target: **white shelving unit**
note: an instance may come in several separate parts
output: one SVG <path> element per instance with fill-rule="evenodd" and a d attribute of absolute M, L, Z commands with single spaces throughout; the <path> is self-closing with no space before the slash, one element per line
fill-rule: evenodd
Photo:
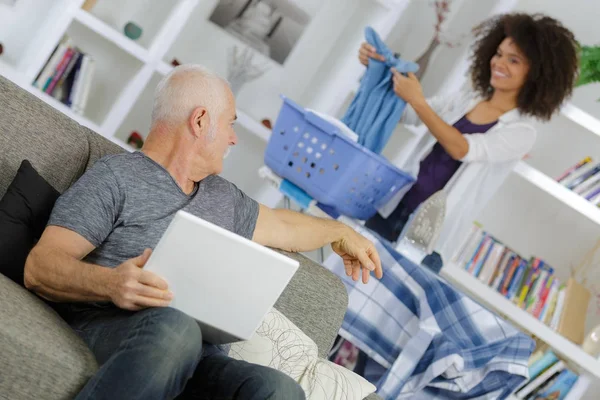
<path fill-rule="evenodd" d="M 590 375 L 600 380 L 600 362 L 582 350 L 580 346 L 574 344 L 525 311 L 518 307 L 505 297 L 493 290 L 459 266 L 454 264 L 443 266 L 440 275 L 446 279 L 486 307 L 512 322 L 517 327 L 535 336 L 551 347 L 559 355 L 582 372 Z"/>

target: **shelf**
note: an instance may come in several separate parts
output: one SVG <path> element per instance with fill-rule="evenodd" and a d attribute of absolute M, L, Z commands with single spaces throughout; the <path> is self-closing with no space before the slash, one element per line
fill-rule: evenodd
<path fill-rule="evenodd" d="M 599 136 L 600 136 L 600 119 L 599 119 L 584 111 L 579 108 L 571 103 L 568 103 L 563 106 L 561 110 L 561 114 L 576 123 Z"/>
<path fill-rule="evenodd" d="M 546 175 L 522 161 L 516 165 L 514 171 L 515 173 L 544 191 L 594 222 L 600 225 L 600 208 L 599 208 L 579 195 L 565 187 Z"/>
<path fill-rule="evenodd" d="M 257 121 L 241 110 L 237 108 L 237 113 L 238 121 L 239 125 L 245 128 L 253 134 L 267 143 L 271 135 L 271 131 L 261 123 Z"/>
<path fill-rule="evenodd" d="M 89 13 L 79 8 L 74 15 L 74 19 L 91 30 L 117 46 L 132 56 L 145 63 L 150 60 L 149 52 L 141 46 L 136 43 L 101 20 Z"/>
<path fill-rule="evenodd" d="M 464 293 L 490 310 L 504 317 L 515 326 L 533 335 L 550 346 L 559 356 L 597 378 L 600 378 L 600 362 L 582 350 L 582 348 L 562 336 L 525 311 L 518 307 L 510 301 L 455 264 L 448 264 L 442 268 L 440 275 Z"/>
<path fill-rule="evenodd" d="M 170 65 L 163 61 L 160 61 L 156 66 L 156 71 L 162 75 L 165 75 L 169 73 L 174 67 Z"/>

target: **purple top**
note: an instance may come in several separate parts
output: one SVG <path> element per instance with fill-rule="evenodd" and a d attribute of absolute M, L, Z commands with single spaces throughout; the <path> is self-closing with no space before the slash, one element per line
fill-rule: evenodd
<path fill-rule="evenodd" d="M 438 141 L 426 158 L 421 161 L 419 173 L 415 183 L 402 199 L 402 203 L 409 212 L 413 212 L 419 205 L 436 192 L 442 189 L 458 169 L 462 162 L 452 158 L 441 145 Z M 480 133 L 485 133 L 497 123 L 497 121 L 488 124 L 482 125 L 475 124 L 471 122 L 464 116 L 453 125 L 463 134 Z"/>

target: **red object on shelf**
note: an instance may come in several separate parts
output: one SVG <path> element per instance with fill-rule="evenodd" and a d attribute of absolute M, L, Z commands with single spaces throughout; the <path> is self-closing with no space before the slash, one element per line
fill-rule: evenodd
<path fill-rule="evenodd" d="M 175 67 L 180 65 L 180 62 L 175 58 L 173 58 L 172 62 L 171 60 L 171 65 Z"/>
<path fill-rule="evenodd" d="M 144 141 L 142 137 L 137 131 L 133 131 L 130 135 L 127 141 L 127 144 L 130 145 L 135 148 L 140 149 L 142 148 Z"/>
<path fill-rule="evenodd" d="M 272 124 L 270 120 L 268 119 L 263 119 L 261 122 L 263 125 L 269 129 L 272 129 Z"/>

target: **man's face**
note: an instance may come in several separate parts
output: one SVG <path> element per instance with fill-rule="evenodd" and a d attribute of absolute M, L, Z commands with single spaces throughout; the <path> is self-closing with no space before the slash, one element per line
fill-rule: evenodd
<path fill-rule="evenodd" d="M 200 149 L 202 156 L 207 162 L 212 173 L 217 174 L 221 173 L 223 169 L 223 160 L 229 150 L 229 148 L 237 143 L 237 136 L 234 129 L 234 125 L 237 118 L 236 112 L 235 101 L 234 97 L 231 91 L 227 89 L 225 94 L 227 97 L 225 106 L 221 113 L 215 117 L 211 118 L 209 133 L 206 138 L 204 149 Z"/>

